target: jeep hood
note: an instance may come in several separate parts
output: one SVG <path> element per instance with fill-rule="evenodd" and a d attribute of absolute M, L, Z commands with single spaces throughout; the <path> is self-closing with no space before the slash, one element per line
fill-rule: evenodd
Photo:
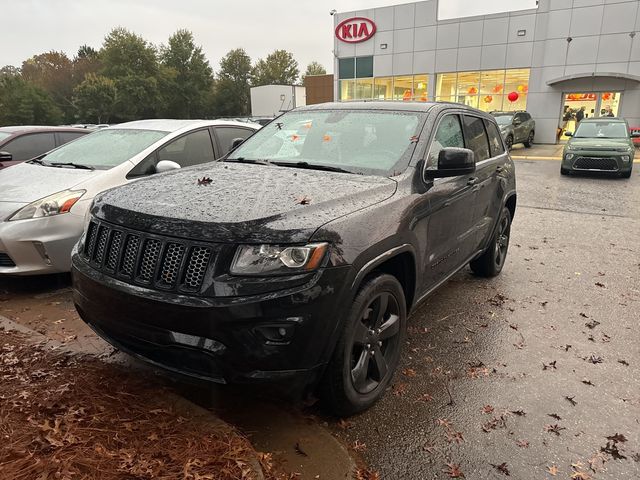
<path fill-rule="evenodd" d="M 274 166 L 220 162 L 215 162 L 158 175 L 113 189 L 97 197 L 92 208 L 92 214 L 111 223 L 138 230 L 165 235 L 216 242 L 307 242 L 319 227 L 337 218 L 380 202 L 392 196 L 396 189 L 396 182 L 388 178 Z M 212 179 L 206 185 L 198 181 L 203 178 Z"/>

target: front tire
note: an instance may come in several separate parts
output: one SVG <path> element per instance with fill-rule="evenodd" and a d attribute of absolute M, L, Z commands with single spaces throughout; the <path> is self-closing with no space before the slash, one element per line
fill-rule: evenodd
<path fill-rule="evenodd" d="M 570 174 L 570 170 L 563 167 L 561 167 L 560 171 L 561 175 L 568 175 Z"/>
<path fill-rule="evenodd" d="M 404 292 L 396 277 L 386 274 L 379 274 L 369 279 L 360 289 L 348 313 L 343 331 L 324 375 L 319 394 L 331 412 L 339 416 L 349 416 L 368 409 L 382 397 L 393 376 L 400 359 L 400 353 L 406 330 L 407 310 Z"/>
<path fill-rule="evenodd" d="M 627 178 L 627 179 L 631 177 L 632 172 L 631 168 L 628 172 L 625 172 L 620 175 L 622 179 L 623 178 Z"/>
<path fill-rule="evenodd" d="M 514 139 L 512 135 L 508 135 L 505 140 L 505 145 L 507 149 L 507 151 L 510 151 L 512 149 L 514 141 Z"/>
<path fill-rule="evenodd" d="M 470 268 L 476 275 L 484 277 L 493 277 L 498 275 L 501 271 L 505 263 L 508 250 L 511 224 L 512 219 L 511 214 L 508 208 L 504 207 L 502 211 L 494 234 L 486 251 L 478 258 L 470 262 Z"/>

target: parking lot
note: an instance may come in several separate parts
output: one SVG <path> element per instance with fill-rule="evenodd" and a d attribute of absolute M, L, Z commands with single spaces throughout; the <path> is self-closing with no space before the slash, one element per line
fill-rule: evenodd
<path fill-rule="evenodd" d="M 640 329 L 638 323 L 640 304 L 640 164 L 630 180 L 589 177 L 560 177 L 558 161 L 545 159 L 554 153 L 544 149 L 539 152 L 515 150 L 519 199 L 507 264 L 500 277 L 486 281 L 463 270 L 412 313 L 403 359 L 392 386 L 380 403 L 362 415 L 336 422 L 314 407 L 310 410 L 382 477 L 391 479 L 464 478 L 589 478 L 632 479 L 640 477 Z M 0 280 L 0 314 L 57 340 L 94 353 L 104 351 L 105 345 L 79 320 L 71 301 L 67 276 Z"/>

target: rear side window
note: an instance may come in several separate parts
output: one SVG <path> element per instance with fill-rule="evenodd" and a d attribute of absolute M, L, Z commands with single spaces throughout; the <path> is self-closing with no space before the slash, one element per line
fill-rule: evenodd
<path fill-rule="evenodd" d="M 474 152 L 475 156 L 475 161 L 479 162 L 490 158 L 490 152 L 488 140 L 483 121 L 482 118 L 464 115 L 465 135 L 465 142 L 468 148 Z"/>
<path fill-rule="evenodd" d="M 55 148 L 55 137 L 53 133 L 36 133 L 21 136 L 11 141 L 1 148 L 4 150 L 12 154 L 13 160 L 22 161 L 31 159 Z"/>
<path fill-rule="evenodd" d="M 178 163 L 182 168 L 186 167 L 212 161 L 215 159 L 211 138 L 208 129 L 203 129 L 185 135 L 171 142 L 158 151 L 158 161 L 169 160 Z"/>
<path fill-rule="evenodd" d="M 67 143 L 80 137 L 86 135 L 86 133 L 76 132 L 60 132 L 58 133 L 60 141 L 60 145 Z"/>
<path fill-rule="evenodd" d="M 216 127 L 214 130 L 220 146 L 221 151 L 221 155 L 226 155 L 231 149 L 232 144 L 234 139 L 239 138 L 245 139 L 251 135 L 254 131 L 249 129 L 230 127 Z"/>
<path fill-rule="evenodd" d="M 497 126 L 493 123 L 485 119 L 485 124 L 488 136 L 489 142 L 490 147 L 491 157 L 495 157 L 504 153 L 504 148 L 501 139 Z"/>
<path fill-rule="evenodd" d="M 444 148 L 450 147 L 463 148 L 465 147 L 462 129 L 458 115 L 446 115 L 440 122 L 433 140 L 430 146 L 427 162 L 427 167 L 437 167 L 438 163 L 438 156 L 440 151 Z"/>

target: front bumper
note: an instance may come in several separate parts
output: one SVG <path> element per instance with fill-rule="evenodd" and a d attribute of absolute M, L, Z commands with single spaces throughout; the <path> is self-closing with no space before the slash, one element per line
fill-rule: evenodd
<path fill-rule="evenodd" d="M 76 307 L 81 316 L 100 336 L 117 347 L 143 360 L 171 371 L 209 381 L 225 383 L 251 383 L 265 381 L 285 384 L 291 388 L 303 388 L 317 381 L 333 350 L 337 333 L 350 300 L 348 290 L 339 287 L 347 284 L 348 266 L 322 269 L 313 281 L 281 296 L 275 291 L 265 295 L 219 298 L 191 297 L 175 293 L 162 292 L 129 284 L 95 270 L 79 255 L 74 253 L 72 260 L 73 294 Z"/>
<path fill-rule="evenodd" d="M 3 260 L 0 264 L 0 275 L 30 275 L 66 272 L 70 271 L 71 257 L 71 252 L 82 232 L 83 226 L 83 217 L 71 213 L 44 218 L 14 221 L 0 221 L 0 256 Z"/>
<path fill-rule="evenodd" d="M 625 173 L 631 171 L 634 158 L 634 152 L 616 152 L 613 154 L 609 151 L 594 151 L 578 150 L 576 151 L 567 151 L 563 152 L 562 163 L 562 167 L 567 170 L 578 172 L 594 172 L 616 174 Z"/>

